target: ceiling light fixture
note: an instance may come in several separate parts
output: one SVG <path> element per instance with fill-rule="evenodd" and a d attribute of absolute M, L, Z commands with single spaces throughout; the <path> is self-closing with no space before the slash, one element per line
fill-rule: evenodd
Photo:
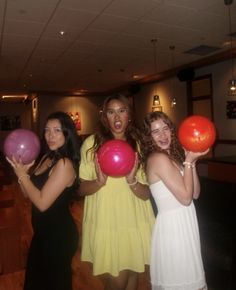
<path fill-rule="evenodd" d="M 153 46 L 153 50 L 154 62 L 154 72 L 156 75 L 157 71 L 157 50 L 156 46 L 157 42 L 157 39 L 151 39 L 151 42 Z"/>
<path fill-rule="evenodd" d="M 157 42 L 157 39 L 151 39 L 151 42 L 153 46 L 153 50 L 154 62 L 154 73 L 157 74 L 157 50 L 156 46 Z M 160 104 L 160 98 L 158 94 L 156 93 L 158 92 L 154 93 L 153 100 L 153 106 L 160 106 L 161 102 Z"/>
<path fill-rule="evenodd" d="M 175 96 L 174 98 L 175 94 L 175 82 L 174 77 L 173 75 L 172 82 L 172 94 L 171 103 L 171 107 L 173 107 L 177 105 L 177 101 Z M 172 71 L 174 71 L 175 63 L 175 47 L 174 45 L 170 45 L 169 48 L 171 52 L 171 61 Z"/>
<path fill-rule="evenodd" d="M 62 36 L 66 35 L 65 34 L 65 31 L 62 30 L 58 33 Z"/>
<path fill-rule="evenodd" d="M 230 46 L 231 65 L 231 78 L 228 83 L 228 86 L 229 90 L 231 93 L 235 91 L 236 89 L 236 80 L 234 76 L 234 65 L 233 48 L 232 30 L 231 9 L 230 8 L 233 1 L 234 0 L 224 0 L 225 5 L 228 7 L 228 12 L 229 28 Z"/>

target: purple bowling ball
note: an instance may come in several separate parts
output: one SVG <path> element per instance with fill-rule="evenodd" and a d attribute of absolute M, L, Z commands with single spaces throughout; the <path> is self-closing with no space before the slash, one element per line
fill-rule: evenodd
<path fill-rule="evenodd" d="M 10 159 L 14 156 L 17 161 L 21 160 L 23 164 L 28 164 L 30 163 L 37 158 L 38 155 L 40 150 L 40 143 L 39 139 L 35 133 L 29 130 L 25 129 L 17 129 L 8 134 L 4 142 L 4 147 L 3 147 L 5 155 Z"/>

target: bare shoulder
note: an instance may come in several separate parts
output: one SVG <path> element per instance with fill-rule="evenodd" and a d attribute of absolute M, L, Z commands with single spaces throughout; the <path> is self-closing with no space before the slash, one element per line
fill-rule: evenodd
<path fill-rule="evenodd" d="M 164 161 L 162 161 L 169 157 L 167 156 L 166 155 L 166 154 L 158 152 L 153 152 L 149 157 L 147 163 L 146 171 L 147 177 L 149 184 L 152 184 L 159 181 L 160 179 L 161 174 L 160 169 L 163 167 L 159 165 L 162 164 L 163 164 Z"/>
<path fill-rule="evenodd" d="M 60 169 L 67 170 L 72 169 L 73 167 L 72 161 L 68 158 L 61 158 L 60 161 L 59 159 L 55 165 L 55 169 L 62 170 Z"/>
<path fill-rule="evenodd" d="M 149 157 L 147 161 L 147 164 L 146 169 L 147 173 L 151 172 L 155 172 L 158 173 L 160 166 L 160 164 L 163 164 L 164 160 L 169 157 L 167 156 L 166 155 L 166 154 L 158 152 L 153 152 Z"/>
<path fill-rule="evenodd" d="M 168 155 L 160 152 L 155 152 L 151 154 L 148 159 L 147 164 L 148 166 L 154 164 L 152 163 L 156 163 L 165 162 L 169 160 L 169 159 Z"/>
<path fill-rule="evenodd" d="M 170 159 L 168 155 L 164 153 L 158 152 L 151 154 L 150 156 L 147 163 L 146 171 L 148 176 L 154 175 L 159 176 L 159 177 L 163 175 L 163 173 L 169 172 L 170 168 L 172 168 L 173 164 Z"/>

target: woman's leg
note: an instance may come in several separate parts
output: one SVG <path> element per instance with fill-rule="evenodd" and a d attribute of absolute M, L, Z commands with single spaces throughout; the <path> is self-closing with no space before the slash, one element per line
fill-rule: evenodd
<path fill-rule="evenodd" d="M 137 290 L 138 284 L 138 273 L 132 272 L 134 271 L 125 270 L 120 272 L 119 276 L 115 277 L 108 274 L 102 276 L 102 280 L 103 280 L 105 286 L 104 290 Z"/>
<path fill-rule="evenodd" d="M 138 273 L 130 271 L 129 272 L 128 282 L 125 290 L 136 290 L 138 287 Z"/>

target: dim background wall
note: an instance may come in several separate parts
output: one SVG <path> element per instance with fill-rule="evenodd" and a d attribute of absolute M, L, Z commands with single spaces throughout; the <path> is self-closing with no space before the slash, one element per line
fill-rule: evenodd
<path fill-rule="evenodd" d="M 26 104 L 22 102 L 20 103 L 13 103 L 10 102 L 6 103 L 0 103 L 0 116 L 12 116 L 19 115 L 20 117 L 21 123 L 21 127 L 27 129 L 31 129 L 32 125 L 31 120 L 31 105 L 30 103 Z M 0 130 L 0 150 L 2 150 L 4 141 L 6 137 L 9 133 L 9 131 L 6 131 Z"/>
<path fill-rule="evenodd" d="M 160 106 L 162 107 L 162 111 L 168 115 L 174 123 L 178 126 L 182 119 L 186 116 L 187 112 L 186 91 L 186 82 L 181 82 L 176 78 L 172 78 L 174 79 L 169 79 L 164 81 L 143 86 L 138 94 L 134 96 L 135 112 L 135 117 L 138 123 L 141 123 L 143 119 L 148 112 L 152 111 L 153 103 L 153 95 L 159 95 L 160 99 Z M 173 97 L 175 97 L 177 101 L 177 105 L 172 108 L 171 103 Z"/>
<path fill-rule="evenodd" d="M 225 140 L 236 140 L 236 119 L 231 119 L 227 118 L 226 111 L 227 100 L 228 101 L 236 100 L 236 95 L 232 96 L 228 95 L 228 81 L 232 78 L 231 61 L 227 61 L 225 62 L 221 62 L 216 65 L 210 66 L 200 69 L 196 71 L 196 76 L 199 76 L 208 74 L 212 74 L 213 100 L 213 106 L 214 122 L 217 129 L 218 138 Z M 220 144 L 215 147 L 215 152 L 216 156 L 225 156 L 236 155 L 236 146 L 233 144 Z"/>
<path fill-rule="evenodd" d="M 55 111 L 59 111 L 70 112 L 74 113 L 79 112 L 81 120 L 81 130 L 78 131 L 79 134 L 84 135 L 90 134 L 94 132 L 99 116 L 99 109 L 103 101 L 104 97 L 77 97 L 69 96 L 65 97 L 51 96 L 39 96 L 38 108 L 39 112 L 39 131 L 42 132 L 44 123 L 47 116 L 51 113 Z"/>
<path fill-rule="evenodd" d="M 81 129 L 78 134 L 85 135 L 90 134 L 94 132 L 99 116 L 99 110 L 105 97 L 78 97 L 68 96 L 64 97 L 40 95 L 37 102 L 38 117 L 37 118 L 37 126 L 34 127 L 32 121 L 32 107 L 31 103 L 27 104 L 19 103 L 0 103 L 0 114 L 19 114 L 21 117 L 22 128 L 31 129 L 37 129 L 37 133 L 41 133 L 46 118 L 52 111 L 61 110 L 67 112 L 79 112 L 81 117 Z M 138 124 L 140 124 L 147 113 L 152 110 L 153 96 L 157 94 L 160 98 L 160 102 L 163 112 L 167 113 L 178 128 L 180 123 L 187 115 L 187 107 L 186 82 L 181 82 L 176 77 L 174 78 L 151 84 L 141 86 L 138 92 L 133 93 L 133 100 L 135 111 L 135 117 Z M 229 96 L 227 87 L 229 79 L 231 78 L 231 62 L 222 62 L 215 65 L 209 66 L 195 71 L 195 76 L 198 77 L 210 74 L 212 75 L 213 96 L 213 110 L 214 122 L 216 126 L 219 139 L 228 140 L 236 140 L 236 119 L 227 119 L 226 110 L 227 101 L 232 100 L 236 100 L 236 96 Z M 215 156 L 221 156 L 236 155 L 236 146 L 233 144 L 220 144 L 215 147 Z M 0 131 L 0 144 L 1 148 L 5 137 L 8 131 Z M 171 106 L 171 101 L 174 96 L 178 104 L 174 107 Z"/>

